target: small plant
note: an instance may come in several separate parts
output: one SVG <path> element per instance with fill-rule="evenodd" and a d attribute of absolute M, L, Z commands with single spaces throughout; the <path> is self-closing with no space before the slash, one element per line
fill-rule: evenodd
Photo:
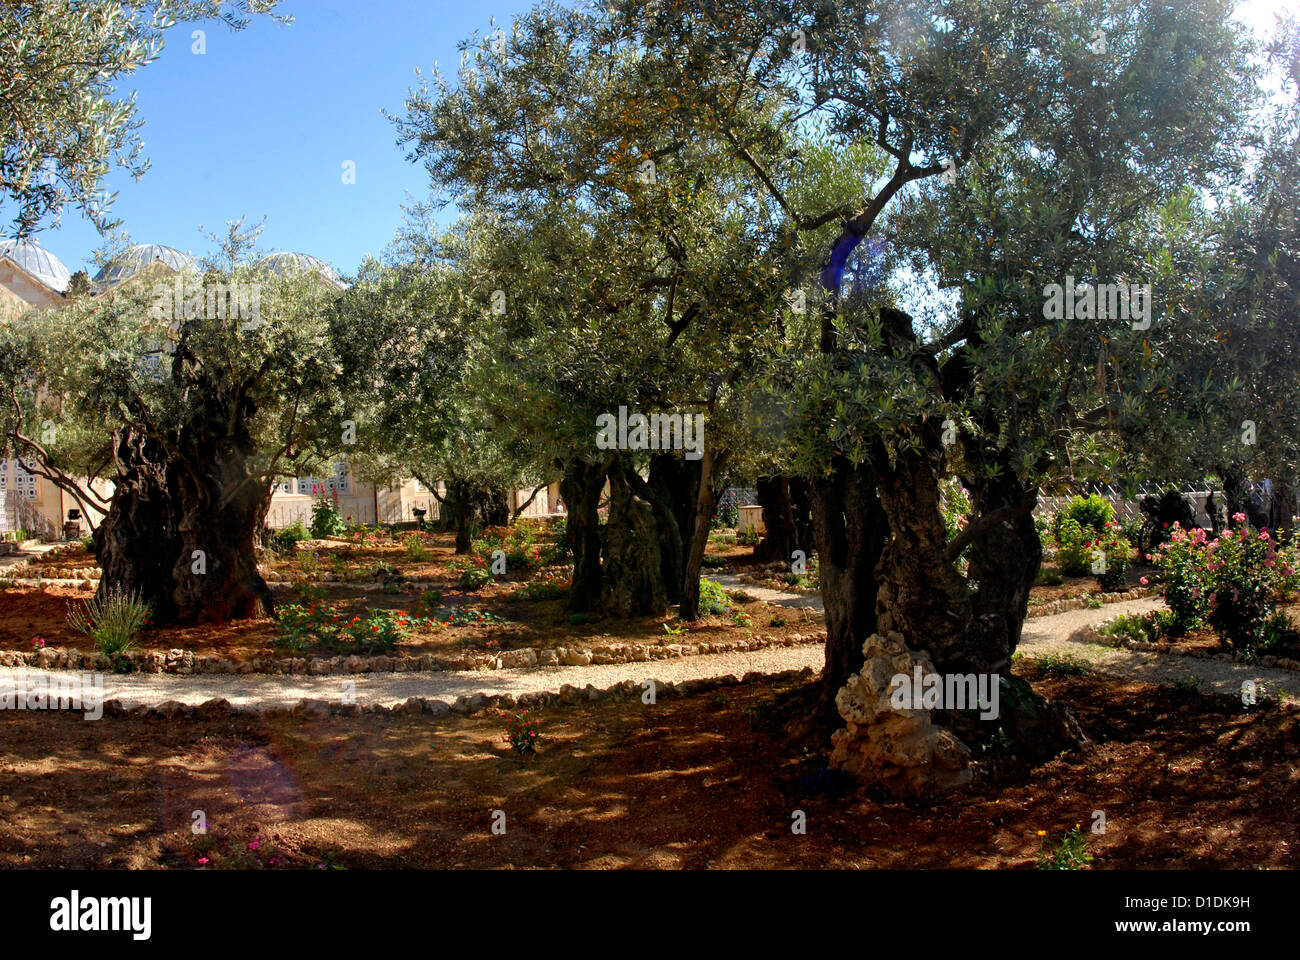
<path fill-rule="evenodd" d="M 1155 614 L 1139 615 L 1126 615 L 1122 614 L 1101 624 L 1098 629 L 1103 636 L 1111 636 L 1151 643 L 1157 642 L 1160 635 L 1159 617 Z"/>
<path fill-rule="evenodd" d="M 515 591 L 512 598 L 529 601 L 540 601 L 556 599 L 564 596 L 571 585 L 571 580 L 555 575 L 549 575 L 526 584 Z"/>
<path fill-rule="evenodd" d="M 684 631 L 684 627 L 680 626 L 671 626 L 665 621 L 662 625 L 666 634 L 673 636 L 681 635 Z"/>
<path fill-rule="evenodd" d="M 699 585 L 699 612 L 707 615 L 726 614 L 730 609 L 729 598 L 720 584 L 713 580 L 706 578 L 701 578 Z"/>
<path fill-rule="evenodd" d="M 1090 669 L 1086 663 L 1078 658 L 1068 654 L 1062 655 L 1047 653 L 1041 655 L 1036 658 L 1037 665 L 1041 672 L 1049 676 L 1059 676 L 1082 675 L 1089 673 Z"/>
<path fill-rule="evenodd" d="M 590 622 L 590 615 L 584 612 L 578 612 L 570 615 L 568 619 L 569 624 L 580 625 Z"/>
<path fill-rule="evenodd" d="M 457 607 L 450 610 L 446 616 L 437 622 L 453 626 L 464 626 L 486 624 L 505 624 L 510 622 L 507 618 L 496 615 L 489 612 L 473 608 L 463 607 Z"/>
<path fill-rule="evenodd" d="M 437 588 L 429 588 L 424 590 L 416 600 L 414 604 L 416 611 L 423 616 L 430 617 L 442 606 L 443 592 Z"/>
<path fill-rule="evenodd" d="M 415 562 L 420 562 L 425 560 L 427 556 L 426 546 L 423 537 L 418 534 L 409 534 L 403 541 L 405 550 L 408 560 Z"/>
<path fill-rule="evenodd" d="M 462 572 L 459 578 L 459 586 L 466 591 L 473 592 L 492 582 L 494 578 L 488 570 L 475 567 Z"/>
<path fill-rule="evenodd" d="M 1088 849 L 1088 836 L 1077 823 L 1054 847 L 1046 831 L 1038 830 L 1038 835 L 1041 839 L 1041 847 L 1037 860 L 1037 867 L 1041 870 L 1076 870 L 1088 867 L 1094 858 Z"/>
<path fill-rule="evenodd" d="M 521 754 L 535 753 L 539 738 L 539 734 L 536 722 L 525 712 L 510 715 L 508 720 L 506 738 L 515 752 Z"/>
<path fill-rule="evenodd" d="M 314 607 L 309 608 L 299 604 L 284 604 L 277 607 L 278 631 L 276 638 L 272 641 L 274 646 L 292 653 L 300 653 L 308 647 L 311 639 L 317 634 L 320 624 Z"/>
<path fill-rule="evenodd" d="M 313 577 L 319 572 L 320 566 L 320 560 L 319 556 L 315 551 L 307 550 L 304 550 L 295 552 L 295 559 L 303 573 L 304 577 L 309 578 Z"/>
<path fill-rule="evenodd" d="M 355 617 L 341 626 L 338 632 L 338 639 L 351 643 L 352 648 L 361 652 L 387 652 L 409 636 L 413 625 L 410 617 L 406 612 L 399 610 L 371 609 L 365 618 Z"/>
<path fill-rule="evenodd" d="M 742 589 L 738 589 L 729 592 L 727 595 L 731 600 L 737 603 L 748 603 L 753 602 L 754 598 Z"/>
<path fill-rule="evenodd" d="M 1057 564 L 1061 572 L 1067 576 L 1083 576 L 1090 573 L 1091 555 L 1088 547 L 1091 531 L 1086 531 L 1075 519 L 1058 517 L 1058 521 L 1053 529 L 1057 545 Z"/>
<path fill-rule="evenodd" d="M 1174 683 L 1175 688 L 1181 691 L 1191 693 L 1196 693 L 1201 691 L 1203 684 L 1203 679 L 1198 675 L 1191 675 L 1191 676 L 1180 678 Z"/>
<path fill-rule="evenodd" d="M 1277 610 L 1265 622 L 1262 628 L 1259 650 L 1266 651 L 1279 648 L 1300 646 L 1300 634 L 1291 623 L 1285 611 Z"/>
<path fill-rule="evenodd" d="M 1092 596 L 1085 599 L 1085 604 L 1088 609 L 1100 609 L 1105 605 L 1103 600 L 1100 597 Z"/>
<path fill-rule="evenodd" d="M 782 627 L 786 625 L 787 621 L 785 616 L 781 614 L 775 614 L 770 617 L 769 626 L 774 627 Z"/>
<path fill-rule="evenodd" d="M 314 504 L 310 524 L 310 534 L 315 539 L 342 536 L 347 530 L 346 524 L 333 502 L 328 497 L 323 497 Z"/>
<path fill-rule="evenodd" d="M 1045 567 L 1040 570 L 1037 580 L 1037 585 L 1048 586 L 1056 586 L 1064 583 L 1064 578 L 1060 570 L 1054 567 Z"/>
<path fill-rule="evenodd" d="M 753 623 L 752 619 L 749 614 L 740 610 L 736 610 L 733 614 L 731 621 L 733 625 L 740 627 L 752 627 Z"/>
<path fill-rule="evenodd" d="M 126 593 L 118 587 L 110 587 L 103 594 L 70 611 L 67 622 L 71 628 L 91 637 L 100 652 L 109 656 L 117 663 L 122 659 L 122 655 L 133 646 L 136 635 L 149 623 L 152 608 L 135 593 Z"/>
<path fill-rule="evenodd" d="M 1112 522 L 1092 541 L 1084 545 L 1093 558 L 1090 567 L 1104 591 L 1112 592 L 1122 590 L 1127 584 L 1127 571 L 1131 563 L 1132 545 L 1119 531 L 1118 525 Z M 1105 560 L 1100 570 L 1096 569 L 1098 558 Z"/>
<path fill-rule="evenodd" d="M 302 581 L 294 584 L 295 590 L 302 601 L 308 603 L 322 602 L 327 596 L 328 592 L 325 587 L 315 585 L 307 581 Z"/>
<path fill-rule="evenodd" d="M 271 547 L 276 553 L 291 554 L 294 550 L 297 543 L 310 539 L 311 535 L 300 520 L 296 520 L 291 524 L 277 531 L 271 536 Z"/>

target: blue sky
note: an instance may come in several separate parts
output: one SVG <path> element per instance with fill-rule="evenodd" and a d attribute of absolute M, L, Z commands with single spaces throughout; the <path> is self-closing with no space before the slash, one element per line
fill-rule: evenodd
<path fill-rule="evenodd" d="M 267 216 L 260 244 L 268 250 L 299 250 L 319 256 L 346 273 L 353 273 L 366 253 L 378 254 L 393 236 L 407 192 L 423 200 L 431 185 L 423 166 L 407 162 L 381 109 L 401 115 L 407 89 L 416 84 L 415 67 L 429 74 L 435 61 L 449 74 L 460 64 L 456 44 L 476 31 L 489 33 L 491 16 L 506 24 L 533 4 L 527 0 L 487 0 L 481 4 L 427 0 L 282 0 L 281 8 L 296 19 L 286 27 L 263 18 L 237 33 L 218 23 L 181 24 L 168 32 L 164 53 L 121 86 L 136 89 L 146 155 L 153 164 L 141 181 L 115 170 L 104 185 L 119 194 L 112 210 L 135 242 L 161 243 L 200 254 L 212 246 L 197 228 L 222 233 L 226 221 L 246 215 L 251 223 Z M 37 240 L 76 271 L 104 241 L 76 209 L 68 208 L 59 227 L 41 230 Z M 206 30 L 206 54 L 192 54 L 192 30 Z M 342 184 L 343 161 L 356 163 L 356 184 Z"/>
<path fill-rule="evenodd" d="M 114 170 L 104 184 L 118 195 L 113 211 L 136 242 L 165 244 L 199 254 L 211 248 L 198 226 L 220 233 L 228 219 L 267 217 L 261 243 L 267 250 L 300 250 L 323 258 L 345 274 L 354 272 L 365 254 L 380 254 L 401 220 L 400 206 L 409 196 L 425 199 L 431 184 L 422 166 L 405 161 L 392 125 L 380 112 L 402 113 L 406 90 L 417 83 L 415 67 L 428 74 L 436 60 L 448 74 L 460 64 L 456 44 L 476 31 L 483 35 L 531 6 L 533 0 L 486 0 L 480 4 L 439 0 L 282 0 L 281 9 L 296 19 L 287 26 L 262 18 L 237 34 L 219 23 L 180 24 L 170 32 L 162 55 L 121 85 L 137 92 L 145 150 L 153 165 L 141 181 Z M 76 271 L 104 241 L 75 209 L 67 209 L 60 227 L 43 229 L 36 239 Z M 1300 0 L 1244 0 L 1237 13 L 1253 24 L 1270 23 L 1273 9 L 1293 8 Z M 192 30 L 205 29 L 206 53 L 192 53 Z M 343 162 L 356 163 L 356 184 L 342 183 Z"/>

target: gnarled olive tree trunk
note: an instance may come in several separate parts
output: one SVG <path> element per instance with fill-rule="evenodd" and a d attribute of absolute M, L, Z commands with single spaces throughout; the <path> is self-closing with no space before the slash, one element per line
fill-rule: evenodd
<path fill-rule="evenodd" d="M 155 623 L 235 620 L 254 616 L 261 610 L 274 616 L 273 596 L 256 567 L 255 543 L 270 497 L 269 485 L 249 473 L 248 464 L 254 445 L 238 426 L 233 437 L 221 436 L 215 430 L 187 429 L 170 450 L 133 426 L 117 429 L 113 439 L 117 484 L 110 510 L 94 534 L 94 549 L 103 573 L 99 592 L 114 588 L 137 594 L 151 606 Z"/>
<path fill-rule="evenodd" d="M 877 629 L 877 566 L 889 537 L 889 524 L 876 491 L 874 472 L 866 465 L 854 466 L 842 457 L 835 460 L 831 476 L 812 481 L 812 516 L 818 551 L 820 581 L 827 632 L 825 660 L 814 721 L 820 726 L 832 728 L 841 725 L 834 698 L 849 676 L 863 665 L 863 644 Z"/>
<path fill-rule="evenodd" d="M 635 485 L 629 478 L 634 474 L 631 465 L 621 463 L 609 471 L 610 504 L 608 520 L 605 527 L 601 607 L 604 612 L 621 617 L 645 615 L 662 616 L 668 609 L 667 591 L 661 561 L 660 540 L 656 525 L 656 512 L 650 501 L 638 493 Z"/>
<path fill-rule="evenodd" d="M 613 464 L 612 458 L 594 462 L 582 459 L 572 459 L 563 464 L 563 474 L 560 484 L 561 496 L 566 508 L 566 538 L 574 558 L 574 570 L 567 608 L 572 612 L 589 612 L 598 608 L 602 594 L 601 545 L 598 507 L 607 476 Z"/>

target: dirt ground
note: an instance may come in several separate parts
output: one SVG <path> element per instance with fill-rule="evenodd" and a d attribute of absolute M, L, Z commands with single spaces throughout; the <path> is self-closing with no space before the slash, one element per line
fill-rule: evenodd
<path fill-rule="evenodd" d="M 427 557 L 411 561 L 402 543 L 386 539 L 358 543 L 314 542 L 293 557 L 271 556 L 265 565 L 286 583 L 301 583 L 308 571 L 316 580 L 360 576 L 382 564 L 402 575 L 388 591 L 350 586 L 327 587 L 325 601 L 347 617 L 363 615 L 371 608 L 403 610 L 415 616 L 427 616 L 418 603 L 423 592 L 434 587 L 442 592 L 441 616 L 458 607 L 484 611 L 509 622 L 471 625 L 438 625 L 415 633 L 394 652 L 411 656 L 574 644 L 714 642 L 743 639 L 756 632 L 780 637 L 817 631 L 825 624 L 819 611 L 802 612 L 750 599 L 737 604 L 751 622 L 736 622 L 731 615 L 708 616 L 693 624 L 676 623 L 673 615 L 654 618 L 600 619 L 574 624 L 560 599 L 533 601 L 516 596 L 531 578 L 569 575 L 567 566 L 547 567 L 468 591 L 460 589 L 451 538 L 432 534 L 426 538 Z M 49 645 L 89 652 L 94 642 L 66 626 L 69 609 L 89 598 L 89 590 L 66 585 L 17 586 L 0 581 L 0 649 L 31 650 L 34 636 Z M 137 650 L 185 649 L 238 662 L 274 654 L 275 623 L 267 617 L 228 624 L 212 623 L 146 630 L 139 638 Z M 94 566 L 94 557 L 76 546 L 42 557 L 33 567 L 46 579 L 69 579 L 75 571 Z M 1095 578 L 1082 576 L 1054 586 L 1038 585 L 1031 591 L 1030 608 L 1060 598 L 1086 596 L 1101 592 Z M 743 570 L 753 548 L 728 542 L 725 531 L 711 539 L 707 556 L 716 564 L 726 559 L 729 569 Z M 276 591 L 277 603 L 314 603 L 293 587 Z M 314 645 L 303 652 L 307 656 L 331 656 L 338 652 Z M 1131 583 L 1136 586 L 1142 570 L 1129 571 Z M 670 635 L 664 628 L 665 621 L 683 633 Z M 704 570 L 705 577 L 719 569 L 715 566 Z"/>
<path fill-rule="evenodd" d="M 426 559 L 412 562 L 401 544 L 314 544 L 310 551 L 322 558 L 315 567 L 317 577 L 333 577 L 338 569 L 350 576 L 382 564 L 401 573 L 394 592 L 350 586 L 327 587 L 325 600 L 346 617 L 365 615 L 371 608 L 403 610 L 414 616 L 429 616 L 418 604 L 424 589 L 442 590 L 441 617 L 454 608 L 478 609 L 509 621 L 505 623 L 433 626 L 416 632 L 393 652 L 409 656 L 566 645 L 629 642 L 656 644 L 715 642 L 744 639 L 756 633 L 781 637 L 816 632 L 825 622 L 818 611 L 800 612 L 753 600 L 737 603 L 750 622 L 735 621 L 731 615 L 707 616 L 692 624 L 676 623 L 674 615 L 625 619 L 592 617 L 588 623 L 572 623 L 561 599 L 527 600 L 516 596 L 529 579 L 569 575 L 569 567 L 555 566 L 532 571 L 528 578 L 507 578 L 470 592 L 459 587 L 459 572 L 451 568 L 455 555 L 450 537 L 429 536 Z M 41 637 L 47 645 L 86 651 L 95 649 L 92 639 L 67 627 L 68 611 L 92 596 L 88 590 L 64 585 L 20 586 L 0 582 L 0 649 L 32 650 L 32 638 Z M 265 617 L 226 624 L 209 623 L 150 629 L 140 634 L 136 650 L 186 649 L 239 662 L 275 654 L 276 624 Z M 44 557 L 33 567 L 46 579 L 69 578 L 74 570 L 94 566 L 94 557 L 81 548 Z M 286 582 L 302 582 L 302 562 L 273 557 L 267 564 Z M 275 591 L 277 604 L 316 602 L 292 587 Z M 299 656 L 333 656 L 336 651 L 313 645 Z M 737 548 L 720 545 L 710 555 L 725 556 Z M 668 634 L 665 621 L 681 634 Z"/>
<path fill-rule="evenodd" d="M 1044 677 L 1027 663 L 1017 668 L 1039 691 L 1072 704 L 1095 745 L 1032 770 L 1009 768 L 942 804 L 901 803 L 856 790 L 837 797 L 809 779 L 822 760 L 773 729 L 771 703 L 794 690 L 794 682 L 749 684 L 651 705 L 609 703 L 541 711 L 539 752 L 523 757 L 509 751 L 503 717 L 373 716 L 312 721 L 235 718 L 181 721 L 117 717 L 91 723 L 69 714 L 0 712 L 0 867 L 279 868 L 481 867 L 486 868 L 1032 868 L 1045 830 L 1050 841 L 1104 810 L 1107 833 L 1088 837 L 1095 868 L 1292 868 L 1300 835 L 1300 709 L 1273 705 L 1245 714 L 1237 701 L 1093 676 Z M 806 814 L 807 834 L 790 830 L 795 810 Z M 202 811 L 208 833 L 193 834 L 194 811 Z M 491 832 L 497 810 L 504 812 L 504 835 Z"/>

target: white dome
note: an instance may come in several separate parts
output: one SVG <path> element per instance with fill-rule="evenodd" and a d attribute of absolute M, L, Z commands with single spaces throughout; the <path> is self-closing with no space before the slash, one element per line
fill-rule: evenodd
<path fill-rule="evenodd" d="M 279 275 L 284 275 L 297 272 L 315 272 L 337 288 L 344 289 L 347 285 L 332 267 L 318 258 L 301 252 L 280 252 L 265 256 L 258 261 L 259 266 Z"/>
<path fill-rule="evenodd" d="M 139 244 L 131 247 L 96 274 L 95 280 L 100 283 L 116 283 L 128 278 L 153 262 L 160 262 L 176 272 L 198 272 L 198 266 L 195 260 L 187 254 L 168 246 L 152 244 Z"/>
<path fill-rule="evenodd" d="M 68 287 L 71 274 L 67 267 L 54 255 L 33 241 L 25 240 L 0 240 L 0 257 L 10 259 L 26 272 L 37 279 L 47 287 L 60 293 L 65 293 Z"/>

